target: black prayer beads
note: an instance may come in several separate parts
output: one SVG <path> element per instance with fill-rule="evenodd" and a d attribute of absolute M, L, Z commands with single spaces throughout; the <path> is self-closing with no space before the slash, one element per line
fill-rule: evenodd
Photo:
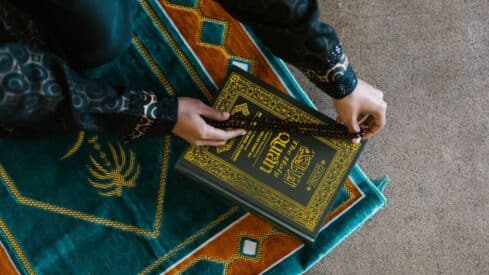
<path fill-rule="evenodd" d="M 360 138 L 364 136 L 366 132 L 362 129 L 359 133 L 349 133 L 346 127 L 337 123 L 323 124 L 299 122 L 282 119 L 266 117 L 255 117 L 245 116 L 241 114 L 233 114 L 227 121 L 215 121 L 211 120 L 207 121 L 209 125 L 222 129 L 231 128 L 239 128 L 247 130 L 261 130 L 280 131 L 300 135 L 307 135 L 318 136 L 337 139 L 347 139 Z"/>

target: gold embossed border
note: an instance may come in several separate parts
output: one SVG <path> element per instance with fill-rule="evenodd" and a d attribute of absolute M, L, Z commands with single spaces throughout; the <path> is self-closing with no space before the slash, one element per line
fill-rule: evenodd
<path fill-rule="evenodd" d="M 209 147 L 198 148 L 193 146 L 188 148 L 184 155 L 185 159 L 247 195 L 255 198 L 266 206 L 276 210 L 280 214 L 291 219 L 311 232 L 316 228 L 325 209 L 328 205 L 341 181 L 361 147 L 348 141 L 315 137 L 321 142 L 333 148 L 336 152 L 327 170 L 321 179 L 315 192 L 306 207 L 294 201 L 287 196 L 275 190 L 246 172 L 223 160 L 209 151 Z M 265 89 L 236 73 L 232 73 L 221 94 L 217 99 L 214 108 L 224 111 L 230 111 L 237 97 L 242 97 L 280 118 L 313 123 L 322 123 L 321 120 L 305 111 L 300 110 L 294 105 L 269 92 Z"/>

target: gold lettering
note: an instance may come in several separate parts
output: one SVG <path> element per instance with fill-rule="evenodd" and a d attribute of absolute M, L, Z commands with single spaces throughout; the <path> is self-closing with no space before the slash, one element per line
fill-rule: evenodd
<path fill-rule="evenodd" d="M 292 187 L 296 188 L 299 182 L 300 182 L 313 159 L 315 154 L 314 150 L 311 149 L 305 146 L 300 146 L 296 155 L 292 160 L 290 168 L 287 172 L 285 178 L 285 183 Z"/>
<path fill-rule="evenodd" d="M 288 155 L 290 156 L 297 147 L 299 143 L 297 140 L 294 140 L 291 144 L 287 152 Z"/>
<path fill-rule="evenodd" d="M 270 174 L 278 162 L 281 155 L 283 151 L 286 147 L 290 140 L 290 134 L 281 132 L 270 142 L 270 147 L 261 166 L 260 165 L 260 170 L 268 174 Z"/>

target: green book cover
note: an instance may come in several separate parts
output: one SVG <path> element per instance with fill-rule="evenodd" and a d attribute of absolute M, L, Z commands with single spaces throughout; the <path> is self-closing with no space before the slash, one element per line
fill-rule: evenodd
<path fill-rule="evenodd" d="M 356 161 L 365 143 L 355 144 L 350 141 L 303 135 L 294 135 L 289 133 L 264 130 L 253 130 L 244 135 L 228 141 L 226 145 L 218 147 L 202 146 L 189 146 L 180 157 L 174 168 L 182 174 L 220 193 L 224 196 L 281 228 L 293 233 L 301 240 L 308 243 L 313 243 L 325 219 L 338 191 L 339 191 Z M 327 124 L 336 122 L 319 112 L 295 100 L 290 96 L 270 86 L 244 71 L 233 67 L 227 76 L 225 83 L 213 105 L 215 109 L 233 114 L 239 113 L 253 117 L 270 117 L 312 123 Z"/>

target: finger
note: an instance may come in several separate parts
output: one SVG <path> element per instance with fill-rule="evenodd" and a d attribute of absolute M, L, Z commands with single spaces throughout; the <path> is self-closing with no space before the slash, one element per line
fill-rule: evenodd
<path fill-rule="evenodd" d="M 227 112 L 223 112 L 216 110 L 208 105 L 202 104 L 200 112 L 201 115 L 207 118 L 218 121 L 223 121 L 227 120 L 230 116 L 231 115 Z"/>
<path fill-rule="evenodd" d="M 353 143 L 358 144 L 360 143 L 361 139 L 362 138 L 355 138 L 351 140 Z"/>
<path fill-rule="evenodd" d="M 365 130 L 366 129 L 367 129 L 372 126 L 375 122 L 374 118 L 372 117 L 374 116 L 368 116 L 364 121 L 360 123 L 360 128 Z"/>
<path fill-rule="evenodd" d="M 346 125 L 350 133 L 356 133 L 360 132 L 360 127 L 358 122 L 356 118 L 358 116 L 353 116 L 352 115 L 353 119 L 349 121 Z M 354 143 L 360 143 L 361 138 L 355 138 L 351 140 Z"/>
<path fill-rule="evenodd" d="M 336 122 L 343 125 L 344 124 L 341 118 L 339 116 L 336 118 Z"/>
<path fill-rule="evenodd" d="M 349 121 L 345 123 L 345 125 L 348 129 L 350 133 L 358 133 L 360 131 L 360 127 L 357 119 L 355 118 L 358 116 L 352 116 L 350 120 Z"/>
<path fill-rule="evenodd" d="M 363 139 L 367 139 L 375 135 L 381 131 L 385 126 L 386 122 L 386 119 L 385 112 L 381 112 L 373 114 L 374 119 L 374 123 L 369 127 L 367 132 L 364 136 Z"/>
<path fill-rule="evenodd" d="M 381 99 L 385 98 L 384 97 L 384 93 L 382 91 L 378 90 L 376 90 L 376 96 L 380 98 Z"/>
<path fill-rule="evenodd" d="M 223 141 L 231 139 L 241 135 L 243 135 L 247 132 L 243 129 L 237 129 L 227 130 L 219 129 L 209 125 L 207 125 L 206 133 L 203 139 L 208 140 L 212 140 Z"/>
<path fill-rule="evenodd" d="M 369 127 L 365 135 L 361 138 L 366 139 L 367 139 L 376 135 L 382 128 L 379 126 L 375 124 L 373 126 Z"/>
<path fill-rule="evenodd" d="M 384 99 L 384 94 L 381 90 L 380 92 L 380 98 L 383 99 Z"/>
<path fill-rule="evenodd" d="M 358 118 L 358 122 L 360 125 L 364 123 L 369 117 L 368 113 L 367 115 L 359 115 Z"/>

